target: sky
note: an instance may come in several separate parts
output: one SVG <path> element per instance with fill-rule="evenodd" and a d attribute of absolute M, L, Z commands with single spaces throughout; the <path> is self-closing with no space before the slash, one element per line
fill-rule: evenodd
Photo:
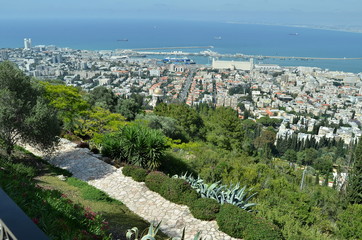
<path fill-rule="evenodd" d="M 71 0 L 2 0 L 0 11 L 0 19 L 39 18 L 111 18 L 182 19 L 213 21 L 224 21 L 256 23 L 283 24 L 290 24 L 343 25 L 353 26 L 362 25 L 362 0 L 326 0 L 184 0 L 180 1 L 164 0 Z"/>

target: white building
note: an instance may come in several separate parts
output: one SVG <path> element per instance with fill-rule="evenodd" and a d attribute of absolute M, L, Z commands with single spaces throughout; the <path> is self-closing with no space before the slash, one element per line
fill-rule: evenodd
<path fill-rule="evenodd" d="M 217 60 L 213 59 L 212 64 L 212 68 L 217 69 L 224 69 L 239 70 L 250 71 L 254 68 L 254 64 L 253 59 L 250 59 L 250 61 L 225 61 Z"/>
<path fill-rule="evenodd" d="M 31 38 L 24 38 L 24 49 L 28 49 L 32 48 L 32 42 Z"/>

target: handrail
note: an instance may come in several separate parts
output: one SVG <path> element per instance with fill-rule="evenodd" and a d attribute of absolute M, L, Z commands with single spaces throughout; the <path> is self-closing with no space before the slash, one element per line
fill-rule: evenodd
<path fill-rule="evenodd" d="M 20 208 L 0 187 L 0 240 L 50 240 L 38 227 Z"/>

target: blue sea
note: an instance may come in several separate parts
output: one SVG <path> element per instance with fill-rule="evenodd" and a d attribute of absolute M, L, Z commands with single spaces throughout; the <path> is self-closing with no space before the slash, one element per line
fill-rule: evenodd
<path fill-rule="evenodd" d="M 104 50 L 183 46 L 215 46 L 210 50 L 222 53 L 237 53 L 258 55 L 313 57 L 336 57 L 345 58 L 362 57 L 362 33 L 355 33 L 315 29 L 286 27 L 280 26 L 242 24 L 211 22 L 153 20 L 110 19 L 53 20 L 0 20 L 0 48 L 10 48 L 23 47 L 23 38 L 32 38 L 33 45 L 55 45 L 61 47 L 69 47 L 75 49 Z M 362 71 L 362 60 L 311 60 L 307 61 L 295 60 L 281 60 L 263 59 L 261 63 L 279 64 L 283 66 L 313 66 L 325 69 L 335 70 L 358 73 Z M 195 61 L 202 64 L 207 64 L 210 59 L 198 56 Z M 193 49 L 189 51 L 199 52 L 206 49 Z M 117 41 L 117 39 L 128 39 L 128 41 Z M 218 41 L 215 37 L 222 37 Z"/>

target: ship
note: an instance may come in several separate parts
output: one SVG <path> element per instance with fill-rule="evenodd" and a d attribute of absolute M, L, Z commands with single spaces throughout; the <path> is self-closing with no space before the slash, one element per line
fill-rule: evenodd
<path fill-rule="evenodd" d="M 221 40 L 223 38 L 221 36 L 217 36 L 213 38 L 216 40 Z"/>
<path fill-rule="evenodd" d="M 289 35 L 294 36 L 298 36 L 300 34 L 298 33 L 289 33 Z"/>
<path fill-rule="evenodd" d="M 168 57 L 164 59 L 163 58 L 163 63 L 168 63 L 172 64 L 170 63 L 183 64 L 194 64 L 196 63 L 192 60 L 188 58 L 172 58 Z"/>
<path fill-rule="evenodd" d="M 117 39 L 117 41 L 128 41 L 128 39 Z"/>

